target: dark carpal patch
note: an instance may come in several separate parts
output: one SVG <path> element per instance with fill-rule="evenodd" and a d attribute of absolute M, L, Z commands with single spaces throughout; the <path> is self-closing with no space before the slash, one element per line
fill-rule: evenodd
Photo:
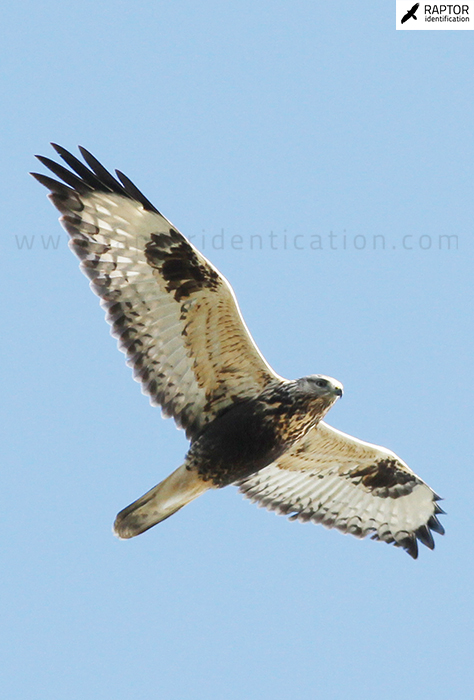
<path fill-rule="evenodd" d="M 151 240 L 145 245 L 145 253 L 147 261 L 151 266 L 158 270 L 167 283 L 166 290 L 174 293 L 175 300 L 179 302 L 184 299 L 188 298 L 194 293 L 203 289 L 217 289 L 219 285 L 219 276 L 213 269 L 201 264 L 191 245 L 174 229 L 170 229 L 169 234 L 151 234 Z"/>
<path fill-rule="evenodd" d="M 401 470 L 396 460 L 390 459 L 385 459 L 367 467 L 355 469 L 347 475 L 350 479 L 360 483 L 369 490 L 374 491 L 376 496 L 396 498 L 411 492 L 415 486 L 419 481 L 416 476 L 405 471 Z"/>

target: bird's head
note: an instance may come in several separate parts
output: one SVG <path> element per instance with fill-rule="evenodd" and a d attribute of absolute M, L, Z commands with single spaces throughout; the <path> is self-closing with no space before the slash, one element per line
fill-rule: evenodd
<path fill-rule="evenodd" d="M 340 397 L 343 395 L 343 388 L 342 384 L 333 378 L 322 375 L 310 375 L 305 377 L 298 379 L 296 383 L 299 390 L 316 398 L 320 398 L 331 405 Z"/>

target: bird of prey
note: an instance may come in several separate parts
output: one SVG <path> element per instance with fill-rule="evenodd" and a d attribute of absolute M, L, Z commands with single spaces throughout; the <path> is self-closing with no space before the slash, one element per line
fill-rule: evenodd
<path fill-rule="evenodd" d="M 172 416 L 191 442 L 183 464 L 164 480 L 118 514 L 113 529 L 120 538 L 132 538 L 165 519 L 209 489 L 235 484 L 246 497 L 269 509 L 302 521 L 312 521 L 360 537 L 370 536 L 403 548 L 416 559 L 418 539 L 432 550 L 434 543 L 431 531 L 444 533 L 436 514 L 442 513 L 437 495 L 392 451 L 356 439 L 329 426 L 321 420 L 343 391 L 339 381 L 317 374 L 290 381 L 276 374 L 261 355 L 246 326 L 229 283 L 207 259 L 175 228 L 120 170 L 113 177 L 87 150 L 80 148 L 84 163 L 59 145 L 52 145 L 69 168 L 45 157 L 37 157 L 59 180 L 33 172 L 33 176 L 50 190 L 49 198 L 62 215 L 60 221 L 70 236 L 70 247 L 81 261 L 81 270 L 90 278 L 92 290 L 99 296 L 111 329 L 151 404 L 161 405 L 164 416 Z"/>
<path fill-rule="evenodd" d="M 411 9 L 405 14 L 401 20 L 401 24 L 405 23 L 407 21 L 411 18 L 412 18 L 417 21 L 416 12 L 418 10 L 419 6 L 420 3 L 415 3 L 417 4 L 413 5 Z"/>

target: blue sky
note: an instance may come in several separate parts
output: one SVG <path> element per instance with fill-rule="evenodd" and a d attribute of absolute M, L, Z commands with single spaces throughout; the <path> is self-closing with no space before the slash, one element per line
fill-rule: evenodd
<path fill-rule="evenodd" d="M 1 169 L 3 290 L 2 513 L 1 649 L 2 689 L 9 700 L 164 698 L 201 700 L 296 697 L 376 700 L 469 698 L 473 682 L 472 262 L 473 105 L 471 32 L 395 32 L 393 3 L 250 2 L 50 2 L 13 4 L 3 9 Z M 444 498 L 446 535 L 415 562 L 400 550 L 309 525 L 294 524 L 243 501 L 233 487 L 207 495 L 138 539 L 120 543 L 110 532 L 115 514 L 179 465 L 186 448 L 184 436 L 147 404 L 118 351 L 42 188 L 26 174 L 37 167 L 32 154 L 52 155 L 49 140 L 73 150 L 80 142 L 109 167 L 124 170 L 166 216 L 198 245 L 231 281 L 255 341 L 277 372 L 291 378 L 318 371 L 343 381 L 346 393 L 327 418 L 334 427 L 393 449 Z"/>

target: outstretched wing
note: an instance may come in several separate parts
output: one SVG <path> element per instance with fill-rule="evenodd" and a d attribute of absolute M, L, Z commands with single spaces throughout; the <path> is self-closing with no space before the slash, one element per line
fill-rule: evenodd
<path fill-rule="evenodd" d="M 418 557 L 417 539 L 430 548 L 435 548 L 431 530 L 444 535 L 444 530 L 435 515 L 443 512 L 437 503 L 439 497 L 392 452 L 384 448 L 360 441 L 321 422 L 279 459 L 238 484 L 246 497 L 269 509 L 302 521 L 312 521 L 360 537 L 371 534 L 373 538 L 403 547 L 414 558 Z"/>
<path fill-rule="evenodd" d="M 63 148 L 52 144 L 71 170 L 47 158 L 37 156 L 62 182 L 33 172 L 36 179 L 51 190 L 50 199 L 62 214 L 60 221 L 71 237 L 70 247 L 81 260 L 81 269 L 91 280 L 91 288 L 99 296 L 112 332 L 134 370 L 134 375 L 153 404 L 162 404 L 164 416 L 173 416 L 179 426 L 186 429 L 188 437 L 193 438 L 221 410 L 235 401 L 255 395 L 272 381 L 281 381 L 266 362 L 252 339 L 240 313 L 233 291 L 228 282 L 211 264 L 139 191 L 127 177 L 117 171 L 118 181 L 85 149 L 80 149 L 88 167 Z"/>

